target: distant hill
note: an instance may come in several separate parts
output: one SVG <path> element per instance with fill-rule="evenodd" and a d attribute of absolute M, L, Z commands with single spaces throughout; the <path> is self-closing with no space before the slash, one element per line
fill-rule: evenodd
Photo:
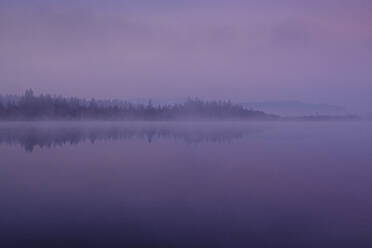
<path fill-rule="evenodd" d="M 240 104 L 246 108 L 259 110 L 268 113 L 286 116 L 293 116 L 314 115 L 341 115 L 346 114 L 346 110 L 342 107 L 333 105 L 325 104 L 318 104 L 306 103 L 299 101 L 267 101 L 263 102 L 244 102 Z"/>

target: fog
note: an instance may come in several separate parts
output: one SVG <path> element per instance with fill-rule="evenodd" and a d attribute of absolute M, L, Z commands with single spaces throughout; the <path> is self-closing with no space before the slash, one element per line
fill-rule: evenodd
<path fill-rule="evenodd" d="M 295 248 L 372 248 L 372 206 L 372 110 L 372 0 L 135 0 L 0 0 L 0 247 L 28 248 L 105 247 L 266 248 L 278 247 Z"/>
<path fill-rule="evenodd" d="M 131 99 L 140 98 L 176 99 L 190 96 L 206 99 L 230 99 L 238 102 L 247 101 L 299 100 L 315 104 L 324 103 L 340 105 L 352 112 L 370 112 L 372 90 L 370 65 L 372 61 L 371 2 L 362 0 L 350 1 L 321 0 L 315 1 L 229 1 L 158 1 L 154 3 L 150 1 L 84 1 L 50 1 L 40 0 L 31 2 L 4 0 L 0 4 L 0 89 L 3 94 L 21 93 L 27 88 L 33 88 L 39 93 L 45 92 L 70 96 Z"/>

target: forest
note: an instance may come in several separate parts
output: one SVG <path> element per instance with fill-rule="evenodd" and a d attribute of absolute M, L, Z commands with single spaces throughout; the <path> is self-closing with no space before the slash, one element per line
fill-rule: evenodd
<path fill-rule="evenodd" d="M 196 98 L 188 98 L 183 104 L 176 104 L 154 105 L 150 99 L 147 104 L 136 103 L 132 103 L 128 101 L 114 100 L 105 100 L 87 99 L 72 97 L 68 98 L 60 96 L 54 96 L 47 94 L 35 95 L 32 89 L 28 89 L 23 96 L 0 96 L 0 119 L 3 120 L 173 120 L 196 119 L 257 119 L 261 120 L 274 119 L 278 118 L 278 116 L 267 114 L 263 112 L 245 108 L 239 104 L 235 104 L 230 101 L 206 101 Z"/>

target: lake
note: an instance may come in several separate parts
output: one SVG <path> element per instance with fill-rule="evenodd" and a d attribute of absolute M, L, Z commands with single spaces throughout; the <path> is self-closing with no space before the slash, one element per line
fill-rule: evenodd
<path fill-rule="evenodd" d="M 0 122 L 0 247 L 235 247 L 372 247 L 372 122 L 290 122 L 268 121 L 264 122 L 162 122 L 24 122 Z"/>

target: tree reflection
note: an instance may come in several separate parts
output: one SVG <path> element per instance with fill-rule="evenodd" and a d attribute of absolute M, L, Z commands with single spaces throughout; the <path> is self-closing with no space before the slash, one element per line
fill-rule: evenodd
<path fill-rule="evenodd" d="M 8 144 L 6 145 L 16 144 L 20 145 L 28 152 L 33 152 L 35 147 L 46 148 L 52 148 L 65 145 L 72 145 L 84 142 L 89 142 L 93 143 L 106 140 L 112 141 L 117 140 L 129 140 L 133 139 L 142 140 L 148 143 L 152 143 L 158 140 L 169 140 L 180 141 L 189 144 L 195 144 L 208 142 L 211 143 L 228 143 L 258 132 L 261 129 L 255 128 L 243 128 L 239 126 L 231 126 L 217 125 L 213 126 L 205 125 L 190 126 L 180 125 L 120 125 L 86 125 L 81 124 L 71 125 L 60 125 L 56 125 L 40 126 L 36 125 L 32 126 L 22 125 L 14 126 L 6 125 L 0 127 L 0 144 Z"/>

